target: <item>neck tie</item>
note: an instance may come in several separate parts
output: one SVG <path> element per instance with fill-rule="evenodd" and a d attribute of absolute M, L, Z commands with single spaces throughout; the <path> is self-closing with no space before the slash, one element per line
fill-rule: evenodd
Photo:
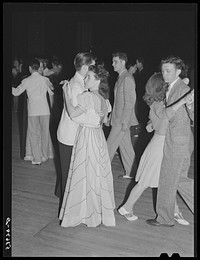
<path fill-rule="evenodd" d="M 166 107 L 167 105 L 167 99 L 166 95 L 168 91 L 169 85 L 169 83 L 165 83 L 165 87 L 164 85 L 165 89 L 165 91 L 164 100 L 163 100 Z"/>

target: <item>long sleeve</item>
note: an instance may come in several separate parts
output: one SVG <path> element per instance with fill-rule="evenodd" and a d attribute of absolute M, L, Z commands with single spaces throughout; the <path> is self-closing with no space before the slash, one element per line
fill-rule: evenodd
<path fill-rule="evenodd" d="M 123 123 L 127 125 L 130 120 L 133 110 L 135 105 L 136 99 L 135 87 L 133 79 L 126 77 L 124 81 L 124 106 L 122 118 L 122 123 Z"/>
<path fill-rule="evenodd" d="M 194 103 L 192 103 L 190 108 L 186 106 L 186 109 L 189 116 L 192 121 L 194 121 Z"/>
<path fill-rule="evenodd" d="M 23 82 L 16 88 L 12 87 L 12 95 L 17 96 L 18 96 L 25 91 L 27 86 L 26 87 L 25 81 L 21 81 Z"/>
<path fill-rule="evenodd" d="M 153 104 L 153 108 L 151 108 L 155 111 L 153 112 L 159 117 L 157 118 L 164 119 L 169 119 L 173 117 L 174 115 L 175 117 L 175 112 L 172 107 L 168 107 L 168 108 L 165 107 L 163 102 L 154 102 Z"/>
<path fill-rule="evenodd" d="M 78 105 L 78 101 L 77 97 L 81 94 L 83 93 L 83 89 L 78 85 L 74 85 L 72 89 L 70 89 L 71 93 L 72 103 L 74 107 Z"/>

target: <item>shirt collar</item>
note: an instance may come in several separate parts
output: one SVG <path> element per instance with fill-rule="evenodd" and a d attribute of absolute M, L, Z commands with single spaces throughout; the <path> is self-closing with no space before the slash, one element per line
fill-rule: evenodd
<path fill-rule="evenodd" d="M 84 88 L 84 77 L 77 72 L 76 71 L 75 76 L 79 81 L 83 88 Z"/>
<path fill-rule="evenodd" d="M 33 71 L 31 75 L 39 75 L 37 74 L 41 75 L 38 71 L 34 71 L 34 73 Z"/>
<path fill-rule="evenodd" d="M 179 76 L 176 80 L 171 83 L 170 84 L 168 88 L 168 91 L 170 91 L 176 82 L 177 82 L 179 78 Z"/>
<path fill-rule="evenodd" d="M 125 69 L 120 72 L 118 77 L 119 77 L 126 71 L 128 70 L 126 69 Z"/>

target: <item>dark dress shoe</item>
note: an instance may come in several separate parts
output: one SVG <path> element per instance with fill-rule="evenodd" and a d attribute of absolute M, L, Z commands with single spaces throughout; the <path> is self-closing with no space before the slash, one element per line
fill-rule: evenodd
<path fill-rule="evenodd" d="M 159 222 L 155 219 L 149 219 L 145 222 L 147 222 L 147 224 L 155 226 L 162 226 L 171 227 L 175 225 L 173 224 L 169 225 L 171 224 L 163 224 Z"/>

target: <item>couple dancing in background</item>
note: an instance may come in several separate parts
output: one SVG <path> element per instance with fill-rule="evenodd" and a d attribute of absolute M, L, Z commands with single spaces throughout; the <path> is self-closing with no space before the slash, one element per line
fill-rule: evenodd
<path fill-rule="evenodd" d="M 32 164 L 36 165 L 40 165 L 42 161 L 46 161 L 49 157 L 49 149 L 51 142 L 49 127 L 50 115 L 50 109 L 47 100 L 47 92 L 50 97 L 50 102 L 52 105 L 53 101 L 52 97 L 53 95 L 53 88 L 51 83 L 48 78 L 41 75 L 40 66 L 40 62 L 36 59 L 32 59 L 29 63 L 29 71 L 31 75 L 23 79 L 21 82 L 16 88 L 12 87 L 12 94 L 17 97 L 26 91 L 28 99 L 24 101 L 27 102 L 28 120 L 26 139 L 26 155 L 25 159 L 32 161 Z"/>
<path fill-rule="evenodd" d="M 52 135 L 50 129 L 50 122 L 55 118 L 60 116 L 54 115 L 53 111 L 55 111 L 54 106 L 58 111 L 58 102 L 56 102 L 57 98 L 55 98 L 57 95 L 55 79 L 60 73 L 61 69 L 56 73 L 55 69 L 59 66 L 59 62 L 57 65 L 53 63 L 53 67 L 54 71 L 49 78 L 45 76 L 44 72 L 45 68 L 45 63 L 44 59 L 36 58 L 29 61 L 28 66 L 28 71 L 22 70 L 17 75 L 14 82 L 14 87 L 13 94 L 15 98 L 19 96 L 18 113 L 18 117 L 20 141 L 20 157 L 26 161 L 32 161 L 32 164 L 39 165 L 49 159 L 53 159 L 55 154 L 52 142 Z M 15 58 L 15 65 L 19 64 L 18 60 Z M 54 119 L 52 125 L 56 125 Z M 48 118 L 45 123 L 44 117 Z M 50 87 L 51 91 L 48 91 Z"/>
<path fill-rule="evenodd" d="M 118 209 L 118 212 L 129 220 L 135 220 L 139 217 L 133 214 L 133 207 L 135 203 L 139 198 L 147 187 L 158 187 L 158 194 L 156 210 L 157 212 L 157 219 L 147 220 L 148 224 L 156 226 L 173 226 L 175 219 L 179 224 L 186 225 L 190 224 L 183 218 L 176 201 L 176 194 L 178 190 L 193 213 L 193 180 L 187 177 L 188 171 L 190 164 L 190 157 L 193 149 L 192 140 L 193 142 L 192 133 L 190 127 L 190 119 L 193 119 L 194 113 L 193 102 L 194 101 L 192 92 L 185 96 L 185 94 L 191 90 L 179 77 L 184 67 L 183 61 L 177 57 L 171 57 L 161 61 L 162 74 L 156 73 L 150 77 L 146 85 L 146 92 L 144 99 L 150 107 L 149 116 L 150 120 L 146 127 L 148 132 L 155 131 L 154 135 L 145 150 L 140 160 L 136 176 L 137 183 L 133 188 L 125 204 Z M 170 168 L 177 162 L 181 163 L 174 169 Z M 168 96 L 167 104 L 164 104 L 166 93 Z M 168 166 L 165 165 L 166 161 L 171 161 Z M 171 86 L 168 91 L 168 84 Z M 173 127 L 176 129 L 174 133 Z M 169 94 L 170 89 L 171 93 Z"/>

